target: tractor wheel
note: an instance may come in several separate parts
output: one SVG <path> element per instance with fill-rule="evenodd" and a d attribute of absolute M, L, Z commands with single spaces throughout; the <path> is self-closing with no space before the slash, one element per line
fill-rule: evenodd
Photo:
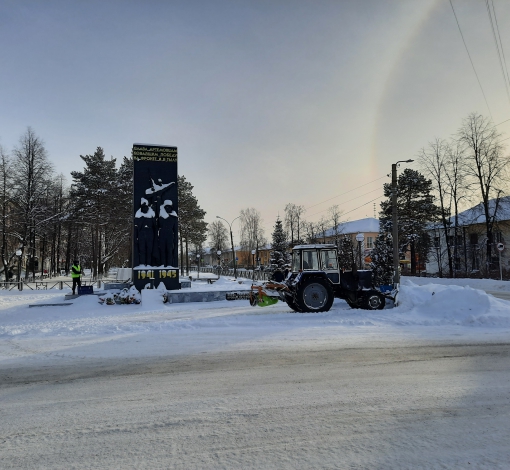
<path fill-rule="evenodd" d="M 363 296 L 362 303 L 363 308 L 369 310 L 382 310 L 385 305 L 385 298 L 376 291 L 370 291 Z"/>
<path fill-rule="evenodd" d="M 301 312 L 300 308 L 291 296 L 286 296 L 286 302 L 289 307 L 293 310 L 297 312 Z"/>
<path fill-rule="evenodd" d="M 297 305 L 302 312 L 318 312 L 329 311 L 333 303 L 334 298 L 334 294 L 332 289 L 328 282 L 318 278 L 308 278 L 299 285 L 296 298 Z"/>

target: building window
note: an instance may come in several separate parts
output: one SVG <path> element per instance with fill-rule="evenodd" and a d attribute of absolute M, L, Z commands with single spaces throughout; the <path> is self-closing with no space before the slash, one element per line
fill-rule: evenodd
<path fill-rule="evenodd" d="M 366 239 L 366 248 L 368 249 L 372 249 L 373 247 L 373 237 L 367 236 Z"/>
<path fill-rule="evenodd" d="M 434 237 L 434 247 L 436 248 L 440 248 L 440 237 Z"/>
<path fill-rule="evenodd" d="M 473 233 L 469 235 L 470 239 L 470 244 L 473 245 L 477 245 L 478 243 L 478 234 L 474 233 Z"/>

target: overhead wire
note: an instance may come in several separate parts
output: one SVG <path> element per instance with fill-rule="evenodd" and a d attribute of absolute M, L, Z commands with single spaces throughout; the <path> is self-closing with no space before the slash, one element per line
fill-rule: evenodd
<path fill-rule="evenodd" d="M 494 14 L 494 18 L 496 26 L 497 34 L 498 36 L 501 49 L 503 58 L 504 66 L 509 85 L 510 85 L 510 74 L 509 74 L 507 65 L 506 61 L 506 57 L 504 51 L 503 45 L 500 34 L 499 29 L 495 7 L 493 1 L 494 0 L 491 0 L 492 8 Z"/>
<path fill-rule="evenodd" d="M 463 34 L 453 5 L 452 0 L 449 0 L 459 31 L 463 42 L 470 61 L 474 72 L 479 85 L 491 118 L 492 119 L 493 119 L 491 111 L 485 94 L 482 86 L 472 59 L 470 54 Z"/>
<path fill-rule="evenodd" d="M 349 211 L 342 214 L 343 215 L 345 215 L 355 211 L 362 207 L 367 205 L 379 199 L 385 195 L 381 195 L 376 198 L 372 199 L 372 200 L 357 207 Z"/>
<path fill-rule="evenodd" d="M 380 191 L 382 189 L 379 187 L 375 189 L 366 193 L 360 195 L 355 198 L 341 202 L 339 205 L 345 204 L 353 201 L 368 194 L 370 194 L 376 191 Z M 309 217 L 319 214 L 328 210 L 329 209 L 325 209 L 320 211 L 319 211 L 309 215 Z"/>
<path fill-rule="evenodd" d="M 312 208 L 341 196 L 347 194 L 356 190 L 363 187 L 387 177 L 387 175 L 385 175 L 380 177 L 365 184 L 359 186 L 353 189 L 340 194 L 315 204 L 307 207 L 306 210 Z"/>
<path fill-rule="evenodd" d="M 502 73 L 506 91 L 509 102 L 510 102 L 510 94 L 509 83 L 508 70 L 506 66 L 506 60 L 504 60 L 504 53 L 499 32 L 499 28 L 497 26 L 497 22 L 496 15 L 493 2 L 489 3 L 489 0 L 485 1 L 490 22 L 492 33 L 498 56 L 500 67 Z M 491 3 L 492 5 L 492 11 L 491 8 Z"/>

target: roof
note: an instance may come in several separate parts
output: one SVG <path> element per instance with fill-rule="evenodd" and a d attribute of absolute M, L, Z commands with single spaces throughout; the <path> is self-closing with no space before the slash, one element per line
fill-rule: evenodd
<path fill-rule="evenodd" d="M 294 250 L 299 249 L 316 249 L 331 248 L 335 248 L 337 247 L 333 244 L 307 244 L 303 245 L 297 245 L 293 247 Z"/>
<path fill-rule="evenodd" d="M 458 214 L 458 222 L 459 226 L 466 226 L 486 223 L 483 203 L 480 203 Z M 491 199 L 489 202 L 489 212 L 490 216 L 495 216 L 495 221 L 503 221 L 510 220 L 510 196 L 506 196 L 499 199 L 497 213 L 495 214 L 496 203 L 497 199 Z M 455 223 L 455 216 L 449 218 L 452 227 Z M 431 228 L 439 226 L 442 224 L 436 223 L 431 225 Z"/>
<path fill-rule="evenodd" d="M 369 232 L 379 233 L 379 220 L 375 218 L 365 218 L 363 219 L 340 223 L 337 228 L 337 233 L 342 234 L 349 234 Z M 335 229 L 328 229 L 325 233 L 326 237 L 335 235 Z"/>

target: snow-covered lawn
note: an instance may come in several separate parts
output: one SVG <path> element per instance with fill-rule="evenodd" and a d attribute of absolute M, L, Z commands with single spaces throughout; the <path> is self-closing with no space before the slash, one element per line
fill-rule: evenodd
<path fill-rule="evenodd" d="M 263 308 L 250 306 L 247 301 L 226 301 L 202 303 L 163 304 L 157 291 L 144 291 L 142 305 L 99 305 L 97 296 L 83 296 L 74 300 L 71 306 L 29 308 L 29 304 L 63 303 L 63 291 L 11 291 L 0 293 L 0 364 L 12 365 L 19 361 L 49 360 L 58 358 L 129 357 L 192 354 L 214 351 L 229 351 L 268 348 L 296 348 L 325 347 L 332 342 L 346 344 L 379 344 L 392 340 L 411 342 L 436 340 L 461 341 L 471 340 L 486 341 L 497 341 L 510 338 L 510 302 L 493 297 L 484 291 L 510 291 L 510 284 L 506 281 L 450 279 L 404 278 L 396 309 L 389 306 L 381 311 L 352 310 L 344 301 L 337 299 L 329 313 L 303 314 L 292 312 L 285 303 Z M 241 284 L 223 279 L 212 285 L 194 282 L 192 289 L 247 289 L 250 281 Z"/>

